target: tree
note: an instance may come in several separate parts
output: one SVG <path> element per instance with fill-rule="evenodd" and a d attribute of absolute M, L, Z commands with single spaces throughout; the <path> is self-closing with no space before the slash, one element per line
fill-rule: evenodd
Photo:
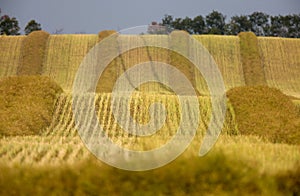
<path fill-rule="evenodd" d="M 31 20 L 26 26 L 24 30 L 26 35 L 27 35 L 34 31 L 42 30 L 41 25 L 34 20 Z"/>
<path fill-rule="evenodd" d="M 198 16 L 197 16 L 193 19 L 192 24 L 193 33 L 196 34 L 201 34 L 205 33 L 205 19 L 200 15 Z"/>
<path fill-rule="evenodd" d="M 0 34 L 3 35 L 20 35 L 19 31 L 20 29 L 17 19 L 14 17 L 11 18 L 7 15 L 2 15 L 4 16 L 0 16 Z M 1 15 L 1 10 L 0 13 Z"/>
<path fill-rule="evenodd" d="M 182 28 L 181 30 L 185 30 L 186 31 L 190 34 L 194 33 L 193 32 L 193 20 L 191 18 L 187 17 L 183 19 L 181 24 Z"/>
<path fill-rule="evenodd" d="M 253 12 L 249 17 L 250 20 L 252 24 L 251 31 L 255 33 L 258 36 L 262 36 L 269 35 L 270 27 L 269 22 L 269 18 L 270 16 L 264 13 L 260 12 Z"/>
<path fill-rule="evenodd" d="M 250 21 L 246 15 L 243 15 L 239 16 L 233 16 L 231 19 L 230 23 L 226 25 L 226 34 L 232 35 L 236 35 L 240 33 L 241 32 L 251 31 L 252 25 Z"/>
<path fill-rule="evenodd" d="M 176 18 L 172 23 L 172 25 L 173 29 L 180 30 L 184 30 L 183 25 L 183 21 L 182 23 L 183 19 L 181 18 Z"/>
<path fill-rule="evenodd" d="M 289 31 L 289 37 L 296 38 L 300 38 L 300 14 L 296 15 L 296 14 L 292 15 L 291 14 L 290 20 L 291 26 L 290 24 Z"/>
<path fill-rule="evenodd" d="M 162 23 L 160 25 L 164 26 L 167 32 L 168 35 L 170 33 L 174 30 L 173 25 L 173 20 L 174 22 L 173 16 L 169 15 L 165 15 L 163 19 L 162 18 Z"/>
<path fill-rule="evenodd" d="M 300 38 L 300 14 L 287 15 L 283 16 L 271 16 L 262 12 L 255 12 L 250 15 L 233 16 L 228 23 L 225 22 L 226 16 L 221 13 L 217 11 L 213 11 L 204 18 L 200 15 L 192 19 L 188 17 L 182 18 L 174 18 L 170 15 L 166 15 L 162 20 L 162 24 L 166 26 L 170 27 L 171 30 L 177 29 L 178 30 L 184 30 L 192 34 L 203 34 L 236 35 L 241 32 L 250 31 L 254 33 L 258 36 L 276 36 L 283 37 Z"/>
<path fill-rule="evenodd" d="M 163 19 L 162 20 L 162 25 L 167 27 L 170 28 L 172 27 L 173 20 L 173 16 L 169 15 L 165 15 Z"/>
<path fill-rule="evenodd" d="M 284 22 L 284 16 L 271 16 L 271 20 L 270 35 L 274 36 L 283 37 L 288 37 L 288 27 L 287 27 L 283 24 L 287 22 Z"/>
<path fill-rule="evenodd" d="M 206 17 L 207 33 L 210 34 L 216 34 L 223 35 L 225 32 L 225 22 L 226 16 L 219 12 L 215 11 L 213 11 L 213 12 L 207 15 Z"/>

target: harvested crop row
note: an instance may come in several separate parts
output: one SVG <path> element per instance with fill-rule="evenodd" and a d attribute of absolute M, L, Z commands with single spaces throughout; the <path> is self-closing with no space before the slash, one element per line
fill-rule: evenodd
<path fill-rule="evenodd" d="M 258 46 L 258 41 L 256 35 L 252 32 L 243 32 L 238 35 L 238 36 L 240 40 L 240 50 L 241 58 L 243 69 L 244 76 L 246 85 L 251 85 L 249 86 L 258 85 L 267 85 L 266 81 L 264 71 Z"/>
<path fill-rule="evenodd" d="M 292 96 L 300 98 L 300 60 L 299 56 L 300 52 L 300 39 L 274 38 L 267 38 L 259 37 L 258 42 L 259 50 L 262 58 L 262 63 L 264 67 L 265 74 L 268 86 L 277 88 L 281 90 L 286 94 Z"/>
<path fill-rule="evenodd" d="M 72 137 L 74 138 L 59 136 L 54 137 L 52 136 L 26 136 L 21 137 L 16 137 L 0 138 L 0 165 L 11 167 L 18 165 L 34 167 L 43 167 L 69 165 L 73 165 L 77 163 L 83 162 L 91 158 L 92 154 L 86 149 L 79 137 Z M 256 167 L 260 172 L 274 174 L 294 169 L 299 159 L 300 153 L 299 146 L 283 144 L 276 144 L 268 143 L 255 136 L 231 136 L 221 135 L 214 149 L 210 154 L 220 151 L 230 157 L 235 157 L 235 160 L 245 161 L 252 167 Z M 203 140 L 203 136 L 199 133 L 194 139 L 191 145 L 182 157 L 191 160 L 191 158 L 196 158 L 198 155 L 200 145 Z M 127 147 L 134 144 L 122 144 Z M 152 141 L 153 143 L 157 143 L 157 141 Z M 137 141 L 133 141 L 135 144 Z"/>
<path fill-rule="evenodd" d="M 50 34 L 44 31 L 35 31 L 31 33 L 24 39 L 24 41 L 22 47 L 22 62 L 19 67 L 18 70 L 18 75 L 40 75 L 42 72 L 43 62 L 45 55 L 45 50 L 48 39 L 50 35 Z"/>
<path fill-rule="evenodd" d="M 120 126 L 118 121 L 116 121 L 111 109 L 111 94 L 104 93 L 93 95 L 95 94 L 86 95 L 77 99 L 73 99 L 82 112 L 77 120 L 80 119 L 80 125 L 86 127 L 86 130 L 92 130 L 93 128 L 91 115 L 81 116 L 86 114 L 90 114 L 93 105 L 94 105 L 99 122 L 110 137 L 115 141 L 124 144 L 129 144 L 135 141 L 139 141 L 146 144 L 142 148 L 149 148 L 153 147 L 153 141 L 158 141 L 156 147 L 170 139 L 176 132 L 181 119 L 180 110 L 176 96 L 172 95 L 160 95 L 140 93 L 136 92 L 131 99 L 129 109 L 123 106 L 126 104 L 126 99 L 124 99 L 120 96 L 115 99 L 114 107 L 118 114 L 120 114 L 123 122 L 127 120 L 131 116 L 137 123 L 142 124 L 148 123 L 150 119 L 149 110 L 150 105 L 157 102 L 166 106 L 167 117 L 165 122 L 161 128 L 155 134 L 150 137 L 139 138 L 127 133 Z M 45 133 L 46 136 L 53 136 L 72 137 L 77 136 L 77 132 L 75 128 L 75 120 L 73 116 L 71 95 L 64 94 L 59 97 L 56 104 L 56 108 L 54 112 L 53 121 Z M 211 118 L 211 110 L 210 99 L 207 97 L 200 97 L 199 99 L 200 111 L 200 122 L 198 130 L 199 134 L 205 133 Z M 236 126 L 235 117 L 230 105 L 229 105 L 223 130 L 224 134 L 234 135 L 238 133 Z M 140 145 L 128 147 L 130 148 L 139 149 Z M 157 113 L 155 117 L 160 117 L 161 113 Z M 95 102 L 93 102 L 93 96 L 95 96 Z M 133 130 L 133 128 L 126 128 L 129 130 Z"/>
<path fill-rule="evenodd" d="M 227 90 L 239 86 L 245 86 L 242 63 L 240 57 L 240 53 L 239 38 L 235 36 L 228 36 L 206 35 L 198 35 L 196 36 L 192 36 L 196 39 L 205 47 L 214 59 L 223 77 L 225 86 Z M 197 87 L 203 91 L 207 94 L 207 89 L 203 88 L 206 84 L 203 80 L 202 76 L 195 72 L 196 76 L 195 76 Z"/>
<path fill-rule="evenodd" d="M 269 86 L 279 88 L 285 93 L 299 98 L 299 92 L 300 86 L 298 78 L 299 72 L 299 40 L 295 39 L 277 38 L 258 38 L 259 55 L 262 57 L 254 62 L 262 62 L 264 72 L 260 67 L 258 71 L 254 76 L 254 80 L 259 83 L 261 76 L 258 76 L 265 72 L 267 82 Z M 73 81 L 77 70 L 83 58 L 92 47 L 98 42 L 98 35 L 51 35 L 48 40 L 46 47 L 42 73 L 49 76 L 59 83 L 65 90 L 70 91 L 72 87 Z M 241 61 L 240 56 L 246 56 L 242 54 L 238 37 L 230 36 L 199 35 L 194 37 L 201 42 L 213 56 L 223 76 L 226 89 L 245 85 L 244 74 Z M 22 63 L 21 58 L 21 51 L 22 43 L 26 37 L 24 36 L 0 36 L 0 46 L 1 50 L 0 57 L 0 77 L 16 75 L 17 67 Z M 170 55 L 166 55 L 159 50 L 150 49 L 151 57 L 149 59 L 148 51 L 144 49 L 138 49 L 127 54 L 123 54 L 123 58 L 116 60 L 118 66 L 113 66 L 109 74 L 112 79 L 115 73 L 115 79 L 126 70 L 130 65 L 138 60 L 143 61 L 139 58 L 158 60 L 162 60 L 162 62 L 171 62 Z M 208 94 L 205 82 L 198 72 L 193 80 L 197 80 L 197 87 L 201 94 Z M 152 90 L 157 90 L 163 92 L 167 92 L 155 84 Z M 120 35 L 126 39 L 133 41 L 134 36 L 130 36 Z M 155 39 L 160 40 L 159 36 L 149 35 Z M 144 88 L 151 90 L 151 84 Z M 249 44 L 246 51 L 251 52 Z M 250 53 L 249 55 L 257 54 L 257 51 Z M 255 67 L 251 64 L 250 69 Z"/>
<path fill-rule="evenodd" d="M 0 78 L 4 77 L 17 75 L 17 71 L 18 67 L 20 64 L 22 59 L 21 58 L 22 43 L 26 37 L 27 36 L 0 36 Z"/>
<path fill-rule="evenodd" d="M 174 50 L 181 51 L 189 47 L 183 40 L 177 39 L 176 32 L 175 32 L 171 42 L 166 35 L 145 35 L 141 36 L 131 35 L 119 35 L 118 40 L 111 40 L 114 47 L 110 48 L 113 52 L 117 53 L 121 52 L 123 48 L 127 48 L 130 46 L 144 46 L 146 47 L 140 47 L 124 52 L 111 63 L 107 66 L 98 82 L 97 92 L 104 92 L 108 93 L 111 92 L 116 81 L 124 72 L 135 65 L 147 62 L 152 62 L 153 67 L 154 62 L 158 62 L 172 65 L 181 72 L 198 91 L 198 95 L 203 94 L 208 94 L 205 82 L 201 85 L 196 86 L 195 76 L 197 72 L 199 80 L 200 75 L 194 65 L 187 59 L 190 54 L 179 54 Z M 150 82 L 137 88 L 141 91 L 156 92 L 164 94 L 173 94 L 172 90 L 168 87 L 154 82 Z M 163 70 L 157 70 L 153 68 L 152 70 L 152 75 L 158 78 L 158 75 L 162 75 L 163 79 L 170 82 L 175 79 L 170 73 L 163 73 Z M 143 78 L 143 69 L 137 74 L 137 77 Z M 161 46 L 161 47 L 146 46 L 149 43 Z M 127 78 L 129 83 L 131 83 L 130 78 Z M 117 41 L 121 39 L 121 43 Z M 187 87 L 183 87 L 184 90 Z M 126 72 L 125 75 L 127 77 Z"/>
<path fill-rule="evenodd" d="M 98 82 L 97 90 L 98 94 L 100 92 L 111 93 L 117 79 L 124 73 L 129 84 L 133 86 L 131 79 L 125 71 L 134 66 L 142 63 L 155 61 L 160 62 L 169 63 L 169 52 L 166 50 L 161 48 L 149 47 L 140 47 L 129 50 L 124 52 L 113 60 L 106 68 L 102 74 Z M 167 39 L 166 37 L 161 35 L 153 36 L 146 35 L 142 36 L 130 35 L 120 35 L 116 41 L 112 40 L 114 47 L 110 48 L 111 53 L 121 53 L 122 50 L 125 50 L 129 47 L 135 46 L 140 44 L 145 45 L 150 42 L 161 42 Z M 151 83 L 144 84 L 136 88 L 141 91 L 154 92 L 166 93 L 170 93 L 170 90 L 165 88 L 161 84 L 150 82 Z M 143 78 L 143 70 L 141 70 L 139 74 L 138 72 L 136 77 Z M 152 69 L 152 74 L 156 77 L 158 73 L 158 70 Z M 166 77 L 167 77 L 167 73 L 159 73 Z"/>
<path fill-rule="evenodd" d="M 52 165 L 71 164 L 87 158 L 90 156 L 90 153 L 85 149 L 83 144 L 79 137 L 75 137 L 71 138 L 58 136 L 22 136 L 24 137 L 2 138 L 0 141 L 1 146 L 0 149 L 0 164 L 4 164 L 8 166 L 16 165 L 21 164 L 30 165 L 34 164 L 36 166 Z"/>
<path fill-rule="evenodd" d="M 98 39 L 97 35 L 50 35 L 46 49 L 46 57 L 44 61 L 43 68 L 43 75 L 47 75 L 56 81 L 66 92 L 70 92 L 72 88 L 73 82 L 78 68 L 83 59 L 90 49 L 96 44 Z"/>

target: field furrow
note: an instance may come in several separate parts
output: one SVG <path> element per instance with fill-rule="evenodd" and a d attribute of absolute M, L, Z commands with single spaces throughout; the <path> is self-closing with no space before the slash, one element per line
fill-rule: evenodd
<path fill-rule="evenodd" d="M 274 87 L 280 89 L 284 93 L 288 95 L 300 98 L 300 60 L 299 56 L 300 52 L 300 40 L 298 39 L 269 38 L 258 37 L 258 41 L 261 55 L 262 55 L 262 61 L 264 69 L 267 82 L 270 87 Z"/>
<path fill-rule="evenodd" d="M 156 102 L 165 105 L 167 115 L 165 125 L 153 135 L 145 138 L 139 138 L 123 130 L 113 116 L 111 108 L 111 94 L 96 94 L 87 95 L 82 98 L 76 99 L 82 113 L 78 117 L 83 119 L 82 126 L 87 128 L 84 133 L 92 136 L 98 133 L 90 131 L 96 131 L 92 125 L 91 118 L 86 114 L 90 112 L 91 106 L 94 104 L 99 121 L 104 130 L 113 141 L 122 145 L 135 149 L 148 149 L 147 145 L 152 146 L 153 140 L 165 142 L 176 133 L 179 124 L 180 118 L 177 99 L 174 95 L 163 95 L 160 97 L 153 95 L 149 95 L 142 93 L 135 93 L 129 102 L 130 108 L 123 107 L 128 100 L 123 99 L 121 95 L 115 98 L 116 104 L 114 104 L 116 112 L 121 114 L 121 121 L 126 122 L 130 115 L 134 119 L 135 123 L 140 123 L 144 124 L 149 122 L 150 118 L 149 111 L 149 106 Z M 13 136 L 11 139 L 15 142 L 9 143 L 9 138 L 1 140 L 0 157 L 1 160 L 8 160 L 14 163 L 29 163 L 31 159 L 33 163 L 46 164 L 51 162 L 56 164 L 71 157 L 77 157 L 82 153 L 80 149 L 75 154 L 74 150 L 70 150 L 71 146 L 75 145 L 73 141 L 80 141 L 75 126 L 75 122 L 72 109 L 72 96 L 67 94 L 63 94 L 57 99 L 52 123 L 42 136 L 36 136 L 28 137 L 23 140 L 18 136 L 15 140 Z M 154 116 L 161 118 L 162 114 L 158 112 L 158 104 L 154 109 Z M 129 124 L 125 123 L 125 129 L 128 129 Z M 204 105 L 208 103 L 206 101 L 202 101 Z M 29 160 L 24 160 L 25 155 Z M 91 96 L 95 96 L 94 102 Z M 132 130 L 137 125 L 133 125 Z M 157 147 L 161 143 L 157 142 Z M 186 105 L 188 108 L 193 106 Z M 38 147 L 42 144 L 43 148 Z M 192 113 L 188 115 L 196 115 Z M 19 145 L 13 146 L 17 143 Z"/>
<path fill-rule="evenodd" d="M 0 36 L 0 78 L 5 77 L 17 75 L 18 65 L 19 67 L 22 62 L 21 54 L 22 46 L 22 41 L 24 40 L 25 36 Z"/>
<path fill-rule="evenodd" d="M 193 37 L 197 40 L 207 49 L 210 54 L 214 59 L 223 77 L 225 86 L 227 90 L 239 86 L 244 86 L 245 82 L 243 74 L 243 70 L 240 57 L 240 53 L 239 38 L 235 36 L 228 36 L 206 35 L 197 35 Z M 195 72 L 196 76 L 195 76 L 197 87 L 207 95 L 206 89 L 202 88 L 205 86 L 203 79 L 199 73 Z"/>
<path fill-rule="evenodd" d="M 43 66 L 43 74 L 51 77 L 67 92 L 71 91 L 74 79 L 78 68 L 82 61 L 84 57 L 92 47 L 96 44 L 98 39 L 97 35 L 51 35 L 48 41 L 45 54 L 45 58 Z"/>

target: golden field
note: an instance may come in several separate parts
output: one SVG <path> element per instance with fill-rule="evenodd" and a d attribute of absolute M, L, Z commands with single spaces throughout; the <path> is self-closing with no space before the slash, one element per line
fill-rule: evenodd
<path fill-rule="evenodd" d="M 26 116 L 22 109 L 29 107 L 26 101 L 15 103 L 10 100 L 26 100 L 25 97 L 35 92 L 51 91 L 50 95 L 44 97 L 45 103 L 38 98 L 35 105 L 52 104 L 51 119 L 43 129 L 30 135 L 28 129 L 14 136 L 5 134 L 11 130 L 0 131 L 0 195 L 14 194 L 91 195 L 107 194 L 114 195 L 128 194 L 133 195 L 212 195 L 216 194 L 225 195 L 287 195 L 300 194 L 300 147 L 298 129 L 300 130 L 300 39 L 257 37 L 257 45 L 250 47 L 256 47 L 256 67 L 261 73 L 252 72 L 249 68 L 252 57 L 239 36 L 196 35 L 192 37 L 202 44 L 212 56 L 220 71 L 227 92 L 226 115 L 221 134 L 213 149 L 203 157 L 198 156 L 199 150 L 212 116 L 211 98 L 205 81 L 190 61 L 180 55 L 165 49 L 150 47 L 137 48 L 120 55 L 111 62 L 99 79 L 96 91 L 84 96 L 90 97 L 87 106 L 84 102 L 80 107 L 87 112 L 94 106 L 99 121 L 112 141 L 121 146 L 136 151 L 145 151 L 157 148 L 166 143 L 174 136 L 182 118 L 177 96 L 165 86 L 153 82 L 142 85 L 133 93 L 129 106 L 126 110 L 121 106 L 125 104 L 122 96 L 117 97 L 116 111 L 125 119 L 131 117 L 140 124 L 145 124 L 150 121 L 149 107 L 154 103 L 160 103 L 165 106 L 167 115 L 164 124 L 153 136 L 140 137 L 130 134 L 121 128 L 113 115 L 111 106 L 112 94 L 110 93 L 117 78 L 136 64 L 149 61 L 158 61 L 171 64 L 185 75 L 196 90 L 200 113 L 198 130 L 192 143 L 182 155 L 171 163 L 159 169 L 143 172 L 122 171 L 97 160 L 87 149 L 78 134 L 72 108 L 72 90 L 76 74 L 81 63 L 88 52 L 100 39 L 99 35 L 50 35 L 47 39 L 44 51 L 39 56 L 41 72 L 37 78 L 42 81 L 44 75 L 62 88 L 63 93 L 55 92 L 44 86 L 37 85 L 28 77 L 29 85 L 15 84 L 3 83 L 11 76 L 16 76 L 24 63 L 22 43 L 27 36 L 0 36 L 0 99 L 1 103 L 0 119 L 14 120 Z M 251 86 L 256 76 L 265 80 L 266 86 Z M 29 112 L 33 119 L 42 119 L 42 111 L 32 110 L 36 115 Z M 120 39 L 136 42 L 135 36 L 120 35 Z M 148 39 L 162 39 L 164 35 L 142 35 Z M 13 105 L 17 112 L 6 118 Z M 87 117 L 83 123 L 88 128 L 92 121 Z M 289 140 L 289 134 L 293 134 L 293 141 Z M 159 118 L 161 114 L 157 112 L 155 118 Z M 195 119 L 190 111 L 190 119 Z M 195 106 L 187 104 L 190 109 Z M 285 139 L 276 138 L 278 135 Z"/>

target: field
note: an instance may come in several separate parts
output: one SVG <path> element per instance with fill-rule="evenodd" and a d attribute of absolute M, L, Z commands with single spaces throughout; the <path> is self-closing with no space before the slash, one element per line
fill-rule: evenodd
<path fill-rule="evenodd" d="M 226 90 L 236 87 L 245 85 L 245 79 L 244 81 L 243 71 L 240 54 L 239 38 L 235 36 L 225 36 L 227 37 L 221 36 L 211 35 L 203 36 L 200 35 L 195 37 L 209 52 L 212 55 L 222 74 L 226 88 Z M 201 86 L 201 78 L 198 74 L 196 77 L 197 86 Z"/>
<path fill-rule="evenodd" d="M 300 47 L 299 44 L 300 40 L 296 39 L 269 38 L 258 38 L 259 42 L 259 48 L 261 52 L 262 56 L 262 60 L 265 72 L 266 79 L 269 86 L 277 88 L 281 90 L 286 94 L 297 97 L 299 97 L 300 82 L 299 78 L 300 70 L 300 60 L 298 55 L 300 51 Z"/>
<path fill-rule="evenodd" d="M 17 75 L 17 70 L 21 60 L 21 51 L 22 41 L 24 40 L 25 36 L 12 37 L 8 36 L 1 36 L 0 39 L 0 52 L 1 50 L 0 56 L 1 54 L 0 61 L 0 77 L 10 76 L 13 75 Z"/>
<path fill-rule="evenodd" d="M 85 115 L 94 106 L 100 125 L 104 127 L 107 135 L 113 142 L 125 148 L 135 151 L 149 151 L 164 145 L 174 137 L 182 119 L 178 97 L 163 85 L 151 82 L 141 86 L 133 93 L 128 107 L 123 107 L 125 99 L 121 96 L 117 96 L 114 108 L 123 119 L 130 117 L 140 124 L 146 124 L 152 119 L 149 110 L 152 103 L 162 103 L 165 107 L 167 116 L 162 127 L 154 135 L 141 137 L 129 133 L 120 126 L 113 115 L 111 90 L 116 79 L 135 64 L 150 61 L 158 61 L 172 64 L 184 74 L 199 93 L 197 97 L 200 112 L 199 123 L 196 134 L 190 146 L 176 159 L 162 168 L 141 172 L 124 171 L 110 166 L 98 160 L 86 147 L 77 129 L 72 108 L 72 102 L 75 95 L 71 93 L 76 73 L 87 52 L 98 42 L 98 35 L 50 35 L 44 52 L 41 76 L 48 76 L 65 91 L 52 98 L 54 102 L 52 119 L 49 125 L 38 134 L 10 136 L 0 132 L 0 195 L 46 195 L 156 195 L 282 195 L 300 195 L 300 143 L 279 142 L 268 140 L 268 137 L 262 137 L 253 130 L 253 134 L 245 134 L 241 127 L 239 115 L 245 115 L 234 106 L 234 100 L 227 99 L 225 120 L 221 134 L 212 150 L 202 158 L 198 156 L 200 148 L 212 118 L 212 110 L 211 99 L 205 81 L 188 60 L 177 54 L 166 50 L 153 47 L 138 48 L 124 53 L 112 61 L 99 80 L 96 91 L 85 95 L 87 102 L 79 102 L 80 109 Z M 293 130 L 282 130 L 287 134 L 296 132 L 300 127 L 300 40 L 278 38 L 258 37 L 257 49 L 261 58 L 262 71 L 268 86 L 279 89 L 289 99 L 281 102 L 270 96 L 271 101 L 265 100 L 269 107 L 280 108 L 273 111 L 266 111 L 260 107 L 254 107 L 258 112 L 248 115 L 250 123 L 262 111 L 273 116 L 264 115 L 262 121 L 267 123 L 279 116 L 278 112 L 290 112 L 293 117 L 291 126 Z M 246 87 L 243 59 L 239 36 L 224 36 L 198 35 L 193 37 L 202 44 L 211 54 L 219 68 L 227 91 L 239 87 Z M 13 37 L 0 35 L 0 83 L 9 76 L 15 76 L 22 61 L 22 42 L 26 36 Z M 182 98 L 187 104 L 189 119 L 196 119 L 192 111 L 194 105 L 187 101 L 189 96 Z M 121 39 L 136 42 L 136 36 L 120 35 Z M 92 122 L 90 118 L 84 118 L 83 125 L 92 129 Z M 163 36 L 147 35 L 145 39 L 163 40 Z M 154 116 L 159 119 L 162 114 L 154 106 Z M 258 93 L 256 101 L 269 95 L 266 90 L 265 96 Z M 23 96 L 11 92 L 10 96 Z M 285 107 L 290 107 L 284 111 L 279 109 Z M 191 130 L 186 130 L 185 134 L 189 135 Z M 9 103 L 3 107 L 10 107 Z M 0 110 L 0 117 L 4 114 Z"/>
<path fill-rule="evenodd" d="M 45 58 L 43 64 L 43 69 L 42 74 L 49 76 L 55 80 L 65 91 L 69 91 L 72 87 L 73 81 L 77 70 L 80 64 L 84 57 L 87 53 L 97 42 L 97 35 L 62 35 L 58 36 L 52 35 L 49 39 L 46 47 L 45 54 L 46 52 Z"/>

